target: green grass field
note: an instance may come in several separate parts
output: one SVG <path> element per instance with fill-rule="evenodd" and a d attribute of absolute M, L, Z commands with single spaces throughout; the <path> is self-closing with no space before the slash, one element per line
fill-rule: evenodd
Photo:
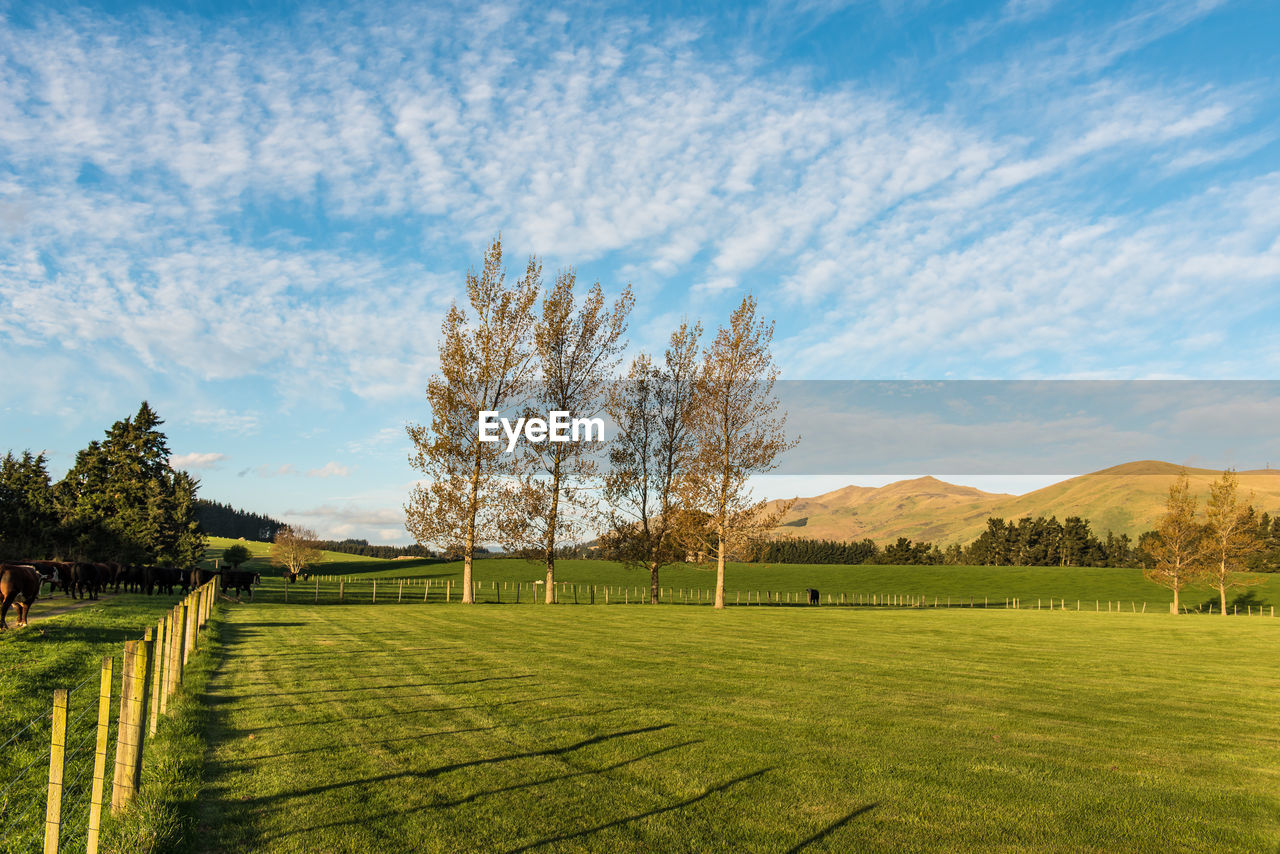
<path fill-rule="evenodd" d="M 869 565 L 862 566 L 731 563 L 726 570 L 726 586 L 729 603 L 769 592 L 798 595 L 811 586 L 834 596 L 923 596 L 957 603 L 971 600 L 1002 604 L 1006 598 L 1021 598 L 1024 607 L 1034 607 L 1037 600 L 1067 600 L 1071 607 L 1093 608 L 1095 602 L 1117 601 L 1166 610 L 1172 593 L 1145 580 L 1140 570 L 1123 568 L 1053 567 L 895 566 Z M 462 562 L 434 563 L 418 560 L 385 560 L 325 552 L 323 562 L 314 568 L 316 575 L 342 577 L 355 581 L 408 578 L 431 579 L 435 583 L 451 582 L 456 590 L 462 579 Z M 647 590 L 647 575 L 610 561 L 590 560 L 558 560 L 557 580 L 567 583 Z M 479 584 L 528 584 L 546 577 L 541 564 L 521 559 L 483 558 L 475 560 L 475 578 Z M 715 582 L 714 565 L 680 564 L 662 570 L 662 587 L 680 590 L 712 590 Z M 1262 576 L 1262 585 L 1230 594 L 1243 610 L 1280 604 L 1280 573 Z M 256 555 L 244 568 L 262 572 L 265 581 L 280 573 L 267 562 L 268 543 L 245 543 Z M 1206 606 L 1218 598 L 1206 588 L 1185 590 L 1181 601 L 1184 607 Z M 207 561 L 210 565 L 233 540 L 212 538 Z M 367 600 L 368 586 L 356 588 Z M 482 588 L 480 598 L 493 598 Z"/>
<path fill-rule="evenodd" d="M 417 607 L 277 605 L 228 605 L 220 631 L 225 656 L 210 682 L 207 781 L 199 802 L 200 851 L 982 851 L 1275 851 L 1280 843 L 1280 678 L 1275 669 L 1280 632 L 1270 619 L 1217 620 L 1069 612 L 793 609 Z"/>

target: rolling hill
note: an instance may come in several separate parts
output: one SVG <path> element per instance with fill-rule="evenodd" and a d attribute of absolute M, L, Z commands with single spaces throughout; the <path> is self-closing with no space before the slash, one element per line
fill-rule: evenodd
<path fill-rule="evenodd" d="M 800 498 L 785 519 L 779 533 L 809 538 L 852 540 L 869 538 L 882 545 L 901 536 L 943 544 L 972 541 L 985 527 L 988 516 L 1015 520 L 1024 516 L 1081 516 L 1089 519 L 1096 534 L 1126 533 L 1133 537 L 1154 527 L 1163 512 L 1169 486 L 1183 467 L 1160 461 L 1137 461 L 1078 476 L 1023 495 L 991 493 L 926 477 L 900 481 L 878 488 L 851 486 L 811 498 Z M 1280 512 L 1280 470 L 1256 470 L 1239 473 L 1242 495 L 1253 493 L 1253 506 L 1273 514 Z M 1187 468 L 1193 490 L 1203 507 L 1210 483 L 1222 475 L 1220 470 Z"/>

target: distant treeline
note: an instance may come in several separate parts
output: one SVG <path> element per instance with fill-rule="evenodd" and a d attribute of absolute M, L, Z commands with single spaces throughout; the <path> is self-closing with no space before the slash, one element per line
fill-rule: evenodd
<path fill-rule="evenodd" d="M 434 558 L 438 555 L 422 545 L 398 546 L 370 545 L 366 539 L 359 539 L 349 538 L 340 541 L 328 540 L 317 541 L 315 545 L 320 549 L 362 556 L 386 559 L 393 559 L 401 557 Z"/>
<path fill-rule="evenodd" d="M 1087 519 L 1073 516 L 1060 522 L 1054 517 L 1036 516 L 1010 521 L 990 516 L 986 530 L 968 545 L 952 544 L 943 549 L 929 542 L 915 542 L 902 536 L 893 544 L 881 547 L 869 539 L 851 541 L 792 539 L 775 541 L 762 545 L 755 558 L 756 562 L 791 564 L 845 564 L 1035 566 L 1150 567 L 1155 561 L 1144 547 L 1155 532 L 1143 533 L 1136 543 L 1127 534 L 1095 536 Z M 1280 520 L 1262 512 L 1255 523 L 1258 538 L 1263 548 L 1249 559 L 1249 568 L 1258 571 L 1280 571 Z"/>
<path fill-rule="evenodd" d="M 203 532 L 210 536 L 266 542 L 274 540 L 276 534 L 281 528 L 285 527 L 285 523 L 267 516 L 242 510 L 220 502 L 198 499 L 196 503 L 197 518 Z"/>

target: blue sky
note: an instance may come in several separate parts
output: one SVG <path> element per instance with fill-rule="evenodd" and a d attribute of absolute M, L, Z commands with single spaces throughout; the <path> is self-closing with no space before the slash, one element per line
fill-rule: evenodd
<path fill-rule="evenodd" d="M 413 480 L 403 424 L 427 419 L 423 390 L 433 368 L 439 320 L 489 240 L 501 230 L 514 269 L 532 252 L 614 292 L 630 281 L 637 293 L 631 350 L 658 348 L 682 315 L 716 326 L 748 290 L 777 323 L 776 357 L 787 379 L 1275 378 L 1280 367 L 1280 117 L 1280 3 L 1257 2 L 826 2 L 815 0 L 721 7 L 697 4 L 85 4 L 0 3 L 0 450 L 47 449 L 59 475 L 80 448 L 147 398 L 165 419 L 175 457 L 203 480 L 203 495 L 342 535 L 405 543 L 400 506 Z M 772 482 L 767 491 L 817 493 L 831 483 Z"/>

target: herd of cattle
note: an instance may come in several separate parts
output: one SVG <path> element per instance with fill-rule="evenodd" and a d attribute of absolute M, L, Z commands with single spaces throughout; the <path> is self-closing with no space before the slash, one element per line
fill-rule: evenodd
<path fill-rule="evenodd" d="M 126 565 L 115 563 L 33 560 L 0 564 L 0 630 L 7 629 L 6 616 L 12 604 L 18 607 L 18 627 L 26 625 L 30 607 L 48 583 L 50 595 L 60 589 L 66 597 L 96 599 L 102 591 L 137 593 L 149 595 L 183 595 L 212 579 L 219 578 L 223 592 L 235 591 L 238 598 L 246 590 L 252 599 L 254 585 L 260 581 L 259 573 L 242 570 L 181 569 L 167 566 Z"/>

